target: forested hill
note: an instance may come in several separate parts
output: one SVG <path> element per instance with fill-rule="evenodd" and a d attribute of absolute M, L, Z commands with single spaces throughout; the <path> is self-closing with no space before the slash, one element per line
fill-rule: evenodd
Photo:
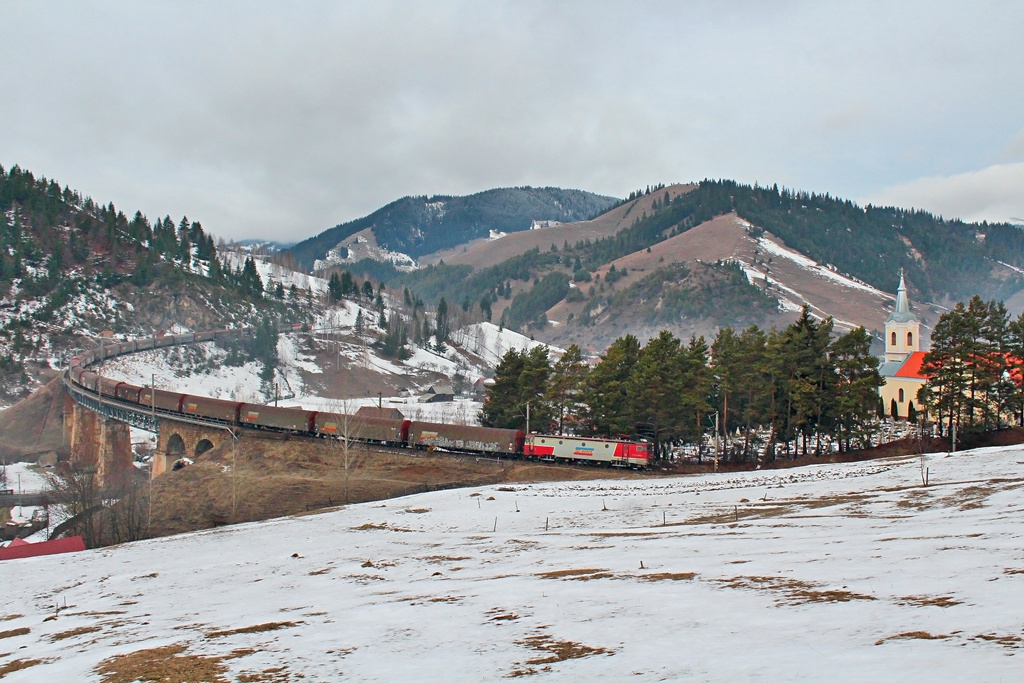
<path fill-rule="evenodd" d="M 105 330 L 128 335 L 141 335 L 169 329 L 176 324 L 195 330 L 233 322 L 252 322 L 272 309 L 285 307 L 265 295 L 263 284 L 251 259 L 240 269 L 230 268 L 219 260 L 213 238 L 197 220 L 161 218 L 151 220 L 137 210 L 130 217 L 110 203 L 103 204 L 50 180 L 15 166 L 8 170 L 0 168 L 0 405 L 46 381 L 68 349 L 93 343 L 82 337 L 93 337 Z"/>
<path fill-rule="evenodd" d="M 1002 264 L 1024 269 L 1024 231 L 1010 224 L 967 223 L 957 220 L 945 220 L 924 211 L 889 207 L 860 207 L 850 201 L 819 194 L 741 185 L 733 181 L 704 181 L 693 191 L 674 200 L 661 211 L 640 221 L 631 231 L 639 242 L 660 240 L 665 229 L 683 231 L 713 217 L 733 211 L 747 221 L 782 238 L 787 245 L 820 263 L 828 264 L 882 290 L 891 290 L 894 274 L 902 268 L 922 296 L 936 300 L 968 298 L 974 294 L 1005 299 L 1024 285 L 1020 274 Z M 593 259 L 600 262 L 606 256 L 602 253 Z"/>
<path fill-rule="evenodd" d="M 488 236 L 491 230 L 510 233 L 529 229 L 533 220 L 575 221 L 590 218 L 609 208 L 619 200 L 583 191 L 548 187 L 544 188 L 519 187 L 494 189 L 466 196 L 405 197 L 389 204 L 369 215 L 331 228 L 294 246 L 289 250 L 298 265 L 307 268 L 346 238 L 371 227 L 379 246 L 417 258 L 424 254 L 459 245 L 477 238 Z"/>

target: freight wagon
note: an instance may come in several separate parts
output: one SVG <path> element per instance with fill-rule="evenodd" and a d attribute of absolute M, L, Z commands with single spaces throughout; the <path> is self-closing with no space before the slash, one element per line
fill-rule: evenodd
<path fill-rule="evenodd" d="M 423 449 L 431 447 L 447 450 L 517 455 L 522 452 L 524 434 L 522 430 L 503 429 L 427 422 L 412 422 L 409 429 L 408 447 Z"/>
<path fill-rule="evenodd" d="M 314 417 L 314 430 L 317 435 L 329 437 L 345 437 L 352 440 L 404 446 L 408 439 L 410 421 L 406 420 L 319 412 Z"/>
<path fill-rule="evenodd" d="M 300 408 L 291 408 L 244 403 L 238 407 L 238 416 L 240 423 L 271 430 L 308 433 L 313 433 L 313 421 L 317 414 L 315 411 L 307 411 Z"/>

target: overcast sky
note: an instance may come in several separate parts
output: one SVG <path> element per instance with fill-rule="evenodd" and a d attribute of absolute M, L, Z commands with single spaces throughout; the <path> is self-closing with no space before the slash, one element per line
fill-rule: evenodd
<path fill-rule="evenodd" d="M 527 185 L 578 188 L 619 197 L 648 184 L 720 177 L 825 192 L 859 201 L 920 207 L 967 220 L 1024 218 L 1024 3 L 859 2 L 334 2 L 0 2 L 0 165 L 19 165 L 130 212 L 188 217 L 223 238 L 302 239 L 409 194 L 465 194 L 501 186 Z"/>

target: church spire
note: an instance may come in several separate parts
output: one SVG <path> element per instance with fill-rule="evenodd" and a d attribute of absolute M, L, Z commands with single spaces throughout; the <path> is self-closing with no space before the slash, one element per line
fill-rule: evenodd
<path fill-rule="evenodd" d="M 905 283 L 903 270 L 901 267 L 900 279 L 897 291 L 896 303 L 893 311 L 888 318 L 888 322 L 909 322 L 918 320 L 910 311 L 909 300 Z"/>

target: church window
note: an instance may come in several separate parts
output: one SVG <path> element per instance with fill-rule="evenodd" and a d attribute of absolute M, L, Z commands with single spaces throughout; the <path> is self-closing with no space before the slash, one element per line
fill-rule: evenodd
<path fill-rule="evenodd" d="M 891 336 L 891 346 L 895 346 L 896 344 L 896 333 L 892 331 Z"/>
<path fill-rule="evenodd" d="M 899 403 L 903 403 L 905 399 L 904 390 L 904 389 L 900 388 L 898 394 L 898 401 Z"/>
<path fill-rule="evenodd" d="M 913 333 L 908 331 L 907 336 L 907 344 L 909 348 L 913 345 Z"/>

